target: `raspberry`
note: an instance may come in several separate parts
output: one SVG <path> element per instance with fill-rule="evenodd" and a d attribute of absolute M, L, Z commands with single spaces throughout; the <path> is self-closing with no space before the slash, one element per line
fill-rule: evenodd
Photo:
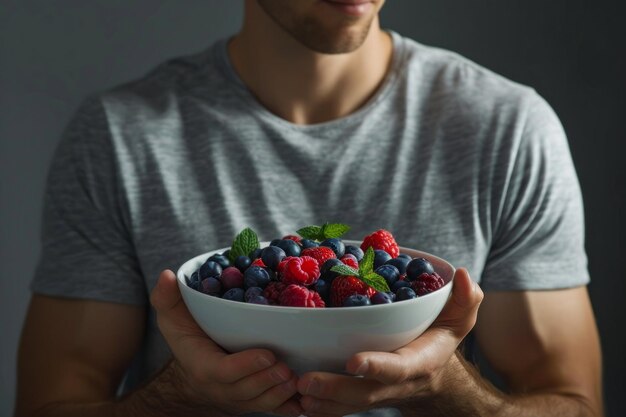
<path fill-rule="evenodd" d="M 296 284 L 290 284 L 280 293 L 279 300 L 279 304 L 283 306 L 302 307 L 325 307 L 325 303 L 317 292 L 311 291 L 304 287 Z"/>
<path fill-rule="evenodd" d="M 345 299 L 350 296 L 356 294 L 366 295 L 371 298 L 376 293 L 375 289 L 367 285 L 366 283 L 354 276 L 340 276 L 332 281 L 330 294 L 332 305 L 338 307 L 342 306 Z"/>
<path fill-rule="evenodd" d="M 317 260 L 319 266 L 323 265 L 325 261 L 329 259 L 336 258 L 335 252 L 329 247 L 320 246 L 318 247 L 310 248 L 302 250 L 301 256 L 309 256 Z"/>
<path fill-rule="evenodd" d="M 276 272 L 280 275 L 281 273 L 282 275 L 285 266 L 289 260 L 297 258 L 298 257 L 289 256 L 287 257 L 286 257 L 278 264 Z"/>
<path fill-rule="evenodd" d="M 286 239 L 291 240 L 292 240 L 299 244 L 300 244 L 301 240 L 302 239 L 298 236 L 292 235 L 287 235 L 281 238 L 284 240 Z"/>
<path fill-rule="evenodd" d="M 360 247 L 364 252 L 371 246 L 374 250 L 378 249 L 383 250 L 389 254 L 392 258 L 396 258 L 399 254 L 399 248 L 393 236 L 388 230 L 381 229 L 365 237 Z"/>
<path fill-rule="evenodd" d="M 274 281 L 269 283 L 263 292 L 263 296 L 268 300 L 270 304 L 274 305 L 279 304 L 278 300 L 281 293 L 288 285 L 281 282 Z"/>
<path fill-rule="evenodd" d="M 264 263 L 261 258 L 256 258 L 258 259 L 254 259 L 251 263 L 251 266 L 256 266 L 265 267 L 263 268 L 267 267 Z"/>
<path fill-rule="evenodd" d="M 434 291 L 442 287 L 444 283 L 443 279 L 435 272 L 433 274 L 423 273 L 415 280 L 411 282 L 411 287 L 415 292 L 418 296 L 422 296 Z"/>
<path fill-rule="evenodd" d="M 350 254 L 345 254 L 340 260 L 346 265 L 358 270 L 359 268 L 358 262 L 355 256 Z"/>
<path fill-rule="evenodd" d="M 301 257 L 295 257 L 288 261 L 284 266 L 282 278 L 282 282 L 289 284 L 297 284 L 306 286 L 314 284 L 319 278 L 321 273 L 318 263 L 314 258 L 305 255 Z"/>

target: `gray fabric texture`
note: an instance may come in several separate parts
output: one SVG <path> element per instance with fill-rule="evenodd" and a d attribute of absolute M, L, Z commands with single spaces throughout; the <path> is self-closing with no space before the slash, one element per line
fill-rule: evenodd
<path fill-rule="evenodd" d="M 291 233 L 305 225 L 342 221 L 353 227 L 345 238 L 358 239 L 381 227 L 391 231 L 401 246 L 416 248 L 443 257 L 458 267 L 465 266 L 485 290 L 544 290 L 584 285 L 589 281 L 584 244 L 584 220 L 580 190 L 564 131 L 555 113 L 533 89 L 512 82 L 452 52 L 426 46 L 392 32 L 395 50 L 389 74 L 373 97 L 356 112 L 336 120 L 312 125 L 295 125 L 272 114 L 255 99 L 231 68 L 224 39 L 195 55 L 170 60 L 138 80 L 87 98 L 71 121 L 55 153 L 46 188 L 42 233 L 42 253 L 31 287 L 33 293 L 148 306 L 148 296 L 163 268 L 176 270 L 185 260 L 209 250 L 228 246 L 237 232 L 249 225 L 265 241 Z M 159 369 L 170 355 L 150 312 L 144 345 L 127 380 L 129 388 Z"/>

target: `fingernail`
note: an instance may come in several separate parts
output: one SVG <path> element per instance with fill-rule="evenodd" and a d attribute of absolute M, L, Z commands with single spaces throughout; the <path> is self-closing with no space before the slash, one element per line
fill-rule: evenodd
<path fill-rule="evenodd" d="M 310 395 L 318 395 L 320 392 L 320 384 L 318 380 L 316 379 L 311 379 L 311 380 L 307 386 L 306 391 L 305 389 L 305 394 Z"/>
<path fill-rule="evenodd" d="M 369 362 L 366 360 L 359 366 L 355 372 L 356 375 L 359 375 L 364 376 L 367 371 L 369 367 Z"/>
<path fill-rule="evenodd" d="M 295 383 L 295 381 L 291 380 L 281 385 L 281 387 L 285 392 L 290 393 L 294 393 L 297 391 L 297 387 Z"/>
<path fill-rule="evenodd" d="M 267 357 L 261 356 L 257 358 L 257 362 L 262 369 L 269 367 L 269 366 L 273 364 L 266 358 Z"/>
<path fill-rule="evenodd" d="M 272 379 L 276 382 L 283 382 L 288 380 L 290 376 L 291 375 L 285 375 L 284 373 L 280 372 L 277 370 L 272 370 L 270 375 Z"/>

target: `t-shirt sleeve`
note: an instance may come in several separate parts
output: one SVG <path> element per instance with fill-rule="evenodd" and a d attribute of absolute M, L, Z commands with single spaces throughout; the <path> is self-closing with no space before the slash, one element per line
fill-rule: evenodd
<path fill-rule="evenodd" d="M 513 163 L 507 174 L 500 206 L 501 213 L 495 231 L 490 252 L 481 279 L 481 286 L 486 290 L 536 290 L 566 288 L 587 284 L 589 280 L 586 252 L 584 246 L 584 220 L 582 196 L 563 127 L 551 107 L 537 94 L 533 93 L 529 101 L 522 135 L 511 159 Z"/>
<path fill-rule="evenodd" d="M 139 305 L 146 305 L 148 297 L 133 245 L 128 210 L 118 178 L 115 159 L 105 113 L 100 99 L 93 97 L 86 99 L 68 126 L 57 148 L 49 171 L 45 190 L 41 232 L 41 254 L 30 288 L 33 293 L 54 296 L 87 299 Z"/>

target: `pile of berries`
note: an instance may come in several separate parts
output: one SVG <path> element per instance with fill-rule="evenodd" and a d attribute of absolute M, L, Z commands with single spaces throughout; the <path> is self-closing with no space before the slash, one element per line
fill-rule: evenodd
<path fill-rule="evenodd" d="M 255 234 L 256 248 L 248 252 L 235 240 L 232 248 L 221 254 L 213 254 L 187 280 L 188 286 L 203 293 L 229 300 L 258 304 L 303 307 L 345 307 L 392 303 L 415 298 L 437 290 L 444 285 L 444 281 L 435 271 L 431 263 L 424 258 L 415 258 L 399 253 L 398 245 L 390 232 L 381 229 L 365 237 L 360 246 L 345 245 L 339 237 L 327 237 L 316 230 L 317 235 L 303 232 L 307 227 L 298 231 L 303 237 L 290 235 L 274 240 L 265 248 L 258 247 L 258 240 Z M 233 256 L 235 250 L 248 255 Z"/>

